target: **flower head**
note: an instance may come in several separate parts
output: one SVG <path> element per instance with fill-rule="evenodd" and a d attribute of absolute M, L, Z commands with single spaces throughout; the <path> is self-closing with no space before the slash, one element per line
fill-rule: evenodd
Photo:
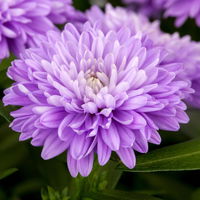
<path fill-rule="evenodd" d="M 149 143 L 159 144 L 161 140 L 158 131 L 163 130 L 177 131 L 180 123 L 188 123 L 188 117 L 184 111 L 186 107 L 182 100 L 183 96 L 180 90 L 188 84 L 184 81 L 177 81 L 176 77 L 183 68 L 177 63 L 169 63 L 164 66 L 160 65 L 164 55 L 162 48 L 153 46 L 150 41 L 136 37 L 127 26 L 116 31 L 112 30 L 104 33 L 97 24 L 91 25 L 88 21 L 80 32 L 71 24 L 67 24 L 64 30 L 61 34 L 54 32 L 49 32 L 45 41 L 37 48 L 26 50 L 20 60 L 14 61 L 7 74 L 15 83 L 5 91 L 4 104 L 22 106 L 19 110 L 12 112 L 11 115 L 15 118 L 11 125 L 12 129 L 21 133 L 20 140 L 32 139 L 31 144 L 35 146 L 43 146 L 42 155 L 43 159 L 50 159 L 67 150 L 67 162 L 70 173 L 75 177 L 79 173 L 83 176 L 87 176 L 92 169 L 94 154 L 97 153 L 99 165 L 104 165 L 109 161 L 112 152 L 116 152 L 124 164 L 129 168 L 134 168 L 136 160 L 134 152 L 147 153 Z"/>
<path fill-rule="evenodd" d="M 138 12 L 148 16 L 152 16 L 156 17 L 160 15 L 160 14 L 163 9 L 163 2 L 164 4 L 166 0 L 123 0 L 125 4 L 130 5 L 128 6 Z"/>
<path fill-rule="evenodd" d="M 67 22 L 76 23 L 81 22 L 81 23 L 86 21 L 84 14 L 76 10 L 72 5 L 72 0 L 48 0 L 47 5 L 49 5 L 51 7 L 51 11 L 48 16 L 48 17 L 53 23 L 58 24 L 63 24 Z"/>
<path fill-rule="evenodd" d="M 71 5 L 71 1 L 67 0 L 6 0 L 0 0 L 0 44 L 1 48 L 0 55 L 0 59 L 2 59 L 9 56 L 11 50 L 17 57 L 27 47 L 34 46 L 36 42 L 35 38 L 45 35 L 48 30 L 56 29 L 53 23 L 63 23 L 69 20 L 73 22 L 79 20 L 83 20 L 83 17 L 78 11 L 75 18 L 75 14 L 76 12 Z"/>
<path fill-rule="evenodd" d="M 92 6 L 92 8 L 86 12 L 86 16 L 89 21 L 94 25 L 95 24 L 99 26 L 104 33 L 105 33 L 111 30 L 119 31 L 123 26 L 125 27 L 129 27 L 131 34 L 136 36 L 140 38 L 150 34 L 157 34 L 159 30 L 159 22 L 156 21 L 152 23 L 150 23 L 146 16 L 134 12 L 130 10 L 125 9 L 121 7 L 119 7 L 113 8 L 110 4 L 106 4 L 105 10 L 104 14 L 100 8 L 96 6 Z"/>
<path fill-rule="evenodd" d="M 169 16 L 177 18 L 176 19 L 176 26 L 180 26 L 189 18 L 193 18 L 195 19 L 198 26 L 200 26 L 200 4 L 198 0 L 189 0 L 191 1 L 185 0 L 166 0 L 165 7 L 165 16 Z"/>
<path fill-rule="evenodd" d="M 190 36 L 188 36 L 180 37 L 178 33 L 170 34 L 164 33 L 160 31 L 156 32 L 158 33 L 155 32 L 150 35 L 152 40 L 155 41 L 155 44 L 164 46 L 165 49 L 169 52 L 167 56 L 165 58 L 162 63 L 165 64 L 171 62 L 175 62 L 182 63 L 184 68 L 183 72 L 179 74 L 178 78 L 186 80 L 191 82 L 191 88 L 192 88 L 194 92 L 190 93 L 185 97 L 185 101 L 192 106 L 200 108 L 200 103 L 199 98 L 200 94 L 200 90 L 198 89 L 200 85 L 199 78 L 200 80 L 199 70 L 200 72 L 200 43 L 191 40 Z"/>
<path fill-rule="evenodd" d="M 124 0 L 125 3 L 131 5 L 136 10 L 138 10 L 144 14 L 150 16 L 154 16 L 161 12 L 161 11 L 165 11 L 165 17 L 170 17 L 168 16 L 175 17 L 176 19 L 176 26 L 178 27 L 182 25 L 188 18 L 193 18 L 195 19 L 198 26 L 200 26 L 200 7 L 199 0 L 190 0 L 192 1 L 184 0 L 135 0 Z"/>

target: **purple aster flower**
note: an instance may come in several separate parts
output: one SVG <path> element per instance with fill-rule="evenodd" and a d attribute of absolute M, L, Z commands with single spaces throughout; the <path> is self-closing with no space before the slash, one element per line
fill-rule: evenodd
<path fill-rule="evenodd" d="M 4 0 L 6 1 L 0 1 L 0 47 L 1 45 L 0 59 L 2 59 L 9 56 L 11 50 L 17 57 L 27 47 L 34 46 L 36 42 L 34 38 L 40 37 L 48 31 L 56 28 L 52 23 L 63 23 L 69 20 L 73 22 L 83 20 L 83 16 L 79 13 L 75 11 L 71 5 L 71 1 L 67 0 L 8 0 L 10 1 Z"/>
<path fill-rule="evenodd" d="M 199 98 L 200 94 L 200 80 L 199 82 L 200 76 L 199 72 L 200 70 L 200 43 L 191 40 L 190 36 L 185 36 L 181 38 L 178 33 L 175 33 L 171 35 L 157 30 L 157 34 L 156 32 L 150 34 L 151 39 L 158 45 L 163 45 L 165 49 L 169 52 L 167 56 L 165 58 L 162 63 L 164 64 L 172 62 L 176 62 L 183 63 L 184 70 L 179 76 L 180 79 L 191 81 L 191 87 L 194 91 L 194 93 L 189 93 L 191 94 L 187 95 L 185 101 L 191 105 L 192 106 L 200 108 L 200 102 Z"/>
<path fill-rule="evenodd" d="M 138 11 L 143 14 L 148 16 L 152 16 L 156 17 L 159 16 L 163 8 L 163 2 L 164 4 L 166 0 L 123 0 L 125 4 L 130 5 L 128 6 L 136 11 Z"/>
<path fill-rule="evenodd" d="M 97 154 L 99 164 L 104 165 L 109 161 L 112 151 L 116 153 L 124 164 L 129 168 L 133 168 L 136 162 L 135 151 L 146 153 L 148 149 L 148 143 L 159 144 L 161 140 L 158 130 L 178 131 L 180 123 L 188 123 L 188 117 L 184 111 L 186 107 L 182 100 L 182 88 L 188 87 L 187 82 L 176 80 L 176 76 L 182 71 L 182 67 L 176 63 L 169 63 L 162 67 L 161 62 L 165 54 L 161 48 L 153 46 L 151 41 L 141 39 L 131 32 L 128 27 L 124 26 L 117 31 L 113 30 L 104 32 L 98 27 L 98 23 L 93 25 L 88 22 L 83 27 L 81 32 L 73 25 L 68 23 L 61 34 L 51 31 L 47 35 L 47 39 L 42 42 L 40 47 L 26 50 L 19 60 L 14 61 L 8 71 L 8 75 L 15 83 L 5 91 L 4 104 L 22 106 L 10 114 L 15 118 L 11 125 L 13 130 L 21 133 L 20 141 L 32 139 L 31 144 L 35 146 L 43 146 L 42 159 L 50 159 L 66 151 L 68 168 L 72 176 L 76 177 L 79 172 L 82 176 L 86 176 L 91 172 L 95 153 Z"/>
<path fill-rule="evenodd" d="M 49 13 L 48 17 L 53 23 L 58 24 L 63 24 L 67 22 L 71 22 L 75 23 L 80 22 L 85 22 L 85 18 L 84 14 L 76 10 L 72 5 L 72 0 L 48 0 L 47 4 L 49 4 L 51 8 L 51 12 Z"/>
<path fill-rule="evenodd" d="M 185 95 L 185 100 L 193 106 L 200 108 L 200 100 L 199 102 L 200 91 L 198 88 L 200 85 L 198 86 L 200 76 L 198 72 L 199 72 L 200 68 L 200 43 L 191 40 L 190 36 L 185 36 L 181 38 L 178 33 L 170 34 L 164 33 L 160 30 L 160 26 L 159 21 L 151 22 L 143 15 L 139 15 L 131 11 L 127 11 L 126 9 L 118 7 L 119 8 L 114 8 L 109 4 L 106 6 L 105 15 L 98 7 L 94 6 L 86 13 L 87 17 L 93 25 L 98 19 L 98 24 L 105 33 L 109 30 L 113 30 L 118 31 L 123 25 L 130 27 L 131 33 L 136 35 L 141 38 L 144 35 L 148 36 L 152 41 L 155 46 L 162 46 L 167 52 L 167 56 L 162 60 L 162 64 L 164 65 L 172 62 L 181 63 L 183 64 L 184 70 L 176 78 L 183 79 L 188 82 L 189 85 L 191 81 L 192 86 L 191 87 L 195 92 L 193 93 L 189 87 L 182 90 Z"/>
<path fill-rule="evenodd" d="M 87 18 L 93 25 L 96 24 L 99 26 L 104 33 L 110 31 L 108 30 L 112 30 L 119 31 L 123 26 L 127 27 L 126 26 L 131 30 L 131 34 L 133 35 L 137 35 L 141 38 L 145 35 L 153 34 L 157 34 L 159 29 L 159 22 L 156 21 L 152 23 L 150 23 L 148 19 L 144 15 L 136 13 L 130 10 L 127 10 L 121 7 L 118 7 L 114 8 L 109 4 L 108 3 L 105 7 L 105 14 L 99 7 L 95 6 L 91 6 L 93 7 L 85 13 Z"/>
<path fill-rule="evenodd" d="M 166 10 L 165 15 L 165 16 L 169 17 L 168 16 L 176 17 L 176 26 L 181 26 L 187 19 L 188 18 L 193 18 L 195 19 L 198 26 L 200 26 L 200 4 L 199 0 L 189 0 L 191 1 L 185 0 L 166 0 L 165 7 Z"/>
<path fill-rule="evenodd" d="M 198 26 L 200 26 L 200 5 L 199 0 L 190 0 L 192 1 L 184 0 L 124 0 L 125 3 L 129 5 L 136 10 L 139 11 L 144 14 L 149 16 L 153 16 L 158 15 L 161 11 L 165 11 L 165 17 L 170 17 L 168 16 L 175 17 L 176 19 L 176 26 L 178 27 L 182 25 L 188 18 L 193 18 L 195 19 Z"/>

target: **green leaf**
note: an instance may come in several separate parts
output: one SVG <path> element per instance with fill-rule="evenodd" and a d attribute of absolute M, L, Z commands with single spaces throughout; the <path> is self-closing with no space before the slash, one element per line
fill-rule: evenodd
<path fill-rule="evenodd" d="M 61 192 L 57 191 L 51 187 L 49 186 L 48 185 L 47 189 L 42 189 L 41 193 L 42 199 L 43 200 L 69 200 L 70 198 L 68 196 L 68 189 L 66 188 Z"/>
<path fill-rule="evenodd" d="M 22 163 L 24 159 L 28 159 L 28 152 L 26 148 L 25 144 L 19 144 L 18 142 L 18 145 L 16 145 L 11 148 L 7 149 L 4 151 L 0 151 L 0 155 L 1 161 L 0 166 L 0 170 L 2 170 L 2 171 L 6 169 L 15 167 Z"/>
<path fill-rule="evenodd" d="M 85 1 L 79 0 L 74 0 L 73 3 L 74 7 L 79 10 L 83 10 L 81 11 L 87 10 L 90 6 L 90 2 L 89 4 L 88 0 L 83 0 Z"/>
<path fill-rule="evenodd" d="M 70 174 L 69 175 L 66 171 L 66 163 L 59 162 L 55 157 L 55 159 L 47 160 L 42 160 L 40 157 L 40 149 L 35 150 L 37 149 L 32 148 L 32 155 L 34 158 L 34 162 L 35 162 L 37 166 L 41 177 L 48 182 L 48 184 L 57 189 L 61 189 L 69 185 L 70 179 L 71 179 Z"/>
<path fill-rule="evenodd" d="M 92 192 L 101 191 L 106 190 L 104 189 L 110 190 L 115 189 L 116 186 L 122 174 L 122 172 L 118 170 L 116 170 L 117 163 L 113 161 L 110 161 L 104 166 L 103 167 L 98 164 L 97 160 L 95 160 L 92 172 L 87 178 L 84 178 L 85 186 L 85 192 L 92 191 Z"/>
<path fill-rule="evenodd" d="M 91 192 L 100 192 L 106 190 L 104 189 L 110 190 L 114 189 L 116 186 L 121 176 L 122 172 L 122 171 L 116 169 L 117 163 L 112 161 L 110 161 L 107 165 L 103 166 L 99 166 L 98 162 L 99 161 L 95 160 L 91 174 L 87 177 L 82 178 L 84 177 L 79 176 L 71 181 L 69 188 L 70 197 L 74 200 L 78 199 L 85 194 L 87 194 Z"/>
<path fill-rule="evenodd" d="M 19 135 L 17 133 L 13 132 L 11 128 L 10 129 L 8 123 L 6 123 L 1 126 L 0 127 L 1 132 L 0 137 L 0 153 L 10 149 L 11 148 L 19 144 L 19 140 L 18 139 Z"/>
<path fill-rule="evenodd" d="M 145 155 L 141 155 L 137 157 L 137 163 L 135 168 L 133 169 L 128 169 L 123 166 L 120 166 L 120 170 L 121 169 L 125 171 L 138 172 L 146 172 L 167 171 L 175 171 L 192 170 L 196 170 L 200 169 L 200 139 L 196 139 L 194 140 L 190 140 L 190 141 L 170 146 L 155 150 L 150 152 Z"/>
<path fill-rule="evenodd" d="M 190 108 L 187 110 L 187 114 L 188 114 L 190 119 L 190 123 L 182 125 L 181 130 L 183 132 L 191 138 L 195 138 L 199 137 L 200 133 L 199 119 L 200 117 L 200 110 L 198 109 Z"/>
<path fill-rule="evenodd" d="M 1 180 L 10 175 L 16 172 L 17 171 L 19 170 L 16 168 L 12 168 L 7 170 L 6 171 L 0 172 L 0 180 Z"/>
<path fill-rule="evenodd" d="M 153 188 L 154 192 L 152 191 L 148 193 L 142 189 L 138 190 L 141 193 L 143 193 L 151 195 L 158 195 L 162 197 L 166 197 L 164 199 L 182 200 L 185 199 L 189 200 L 191 198 L 189 198 L 193 190 L 190 186 L 183 181 L 176 177 L 180 175 L 180 174 L 184 174 L 186 173 L 169 172 L 167 173 L 135 173 L 133 174 L 135 178 L 136 179 L 137 177 L 140 179 L 136 180 L 134 180 L 138 183 L 142 179 L 144 183 L 148 183 L 148 187 L 151 191 Z"/>
<path fill-rule="evenodd" d="M 91 198 L 93 200 L 125 200 L 161 200 L 160 198 L 154 197 L 149 195 L 131 192 L 127 192 L 118 190 L 111 190 L 109 191 L 105 191 L 100 193 L 100 192 L 95 193 L 91 193 L 84 197 L 84 200 L 87 198 Z"/>
<path fill-rule="evenodd" d="M 200 188 L 196 189 L 193 193 L 191 197 L 191 200 L 199 200 L 200 194 Z"/>
<path fill-rule="evenodd" d="M 4 70 L 8 70 L 7 69 L 11 64 L 11 62 L 16 58 L 14 57 L 16 56 L 12 55 L 10 57 L 3 60 L 0 64 L 0 72 Z"/>
<path fill-rule="evenodd" d="M 32 178 L 30 179 L 26 179 L 28 180 L 21 181 L 18 183 L 17 184 L 13 190 L 13 194 L 15 194 L 17 196 L 21 196 L 27 194 L 34 193 L 32 192 L 40 191 L 40 189 L 42 186 L 41 180 L 37 178 Z"/>
<path fill-rule="evenodd" d="M 0 90 L 2 91 L 7 88 L 10 87 L 13 82 L 7 75 L 7 71 L 5 70 L 4 70 L 0 72 Z"/>
<path fill-rule="evenodd" d="M 42 200 L 57 200 L 59 197 L 59 193 L 52 188 L 48 186 L 47 189 L 42 189 L 41 196 L 42 194 Z"/>
<path fill-rule="evenodd" d="M 11 118 L 9 114 L 10 112 L 10 111 L 8 107 L 4 107 L 2 101 L 0 101 L 0 116 L 1 116 L 8 122 L 10 122 L 12 118 Z"/>
<path fill-rule="evenodd" d="M 5 189 L 1 188 L 0 189 L 0 199 L 3 200 L 8 200 Z"/>

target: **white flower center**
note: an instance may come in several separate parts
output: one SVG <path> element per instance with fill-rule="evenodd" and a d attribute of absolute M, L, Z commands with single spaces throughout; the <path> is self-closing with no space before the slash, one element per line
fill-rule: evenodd
<path fill-rule="evenodd" d="M 91 88 L 96 95 L 101 89 L 102 88 L 106 86 L 107 84 L 108 86 L 109 80 L 105 73 L 97 71 L 96 73 L 94 69 L 91 69 L 89 70 L 85 73 L 85 77 L 87 86 Z"/>
<path fill-rule="evenodd" d="M 102 71 L 103 65 L 103 61 L 100 59 L 89 59 L 88 61 L 88 65 L 91 67 L 85 72 L 84 77 L 86 81 L 86 85 L 92 89 L 94 93 L 94 94 L 98 94 L 98 93 L 101 89 L 109 84 L 109 79 L 106 74 Z"/>
<path fill-rule="evenodd" d="M 94 76 L 89 76 L 91 77 L 87 78 L 87 85 L 91 88 L 92 88 L 95 94 L 97 94 L 103 86 L 103 84 L 98 78 Z"/>

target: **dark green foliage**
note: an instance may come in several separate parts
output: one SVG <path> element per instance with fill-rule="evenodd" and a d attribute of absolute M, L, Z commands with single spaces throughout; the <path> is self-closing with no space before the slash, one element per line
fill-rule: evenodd
<path fill-rule="evenodd" d="M 119 168 L 126 171 L 139 172 L 146 172 L 167 171 L 174 171 L 195 170 L 200 170 L 200 139 L 196 139 L 190 141 L 166 147 L 152 151 L 145 155 L 141 155 L 137 157 L 137 164 L 135 168 L 131 170 L 126 169 L 128 168 L 123 167 Z"/>
<path fill-rule="evenodd" d="M 5 178 L 10 175 L 17 171 L 19 169 L 13 168 L 9 169 L 8 169 L 2 172 L 0 172 L 0 179 L 1 181 L 4 177 Z"/>
<path fill-rule="evenodd" d="M 56 190 L 51 187 L 48 186 L 47 189 L 42 189 L 41 196 L 42 196 L 42 200 L 70 200 L 70 197 L 68 195 L 68 188 L 63 189 L 63 191 L 61 192 L 56 191 Z"/>

